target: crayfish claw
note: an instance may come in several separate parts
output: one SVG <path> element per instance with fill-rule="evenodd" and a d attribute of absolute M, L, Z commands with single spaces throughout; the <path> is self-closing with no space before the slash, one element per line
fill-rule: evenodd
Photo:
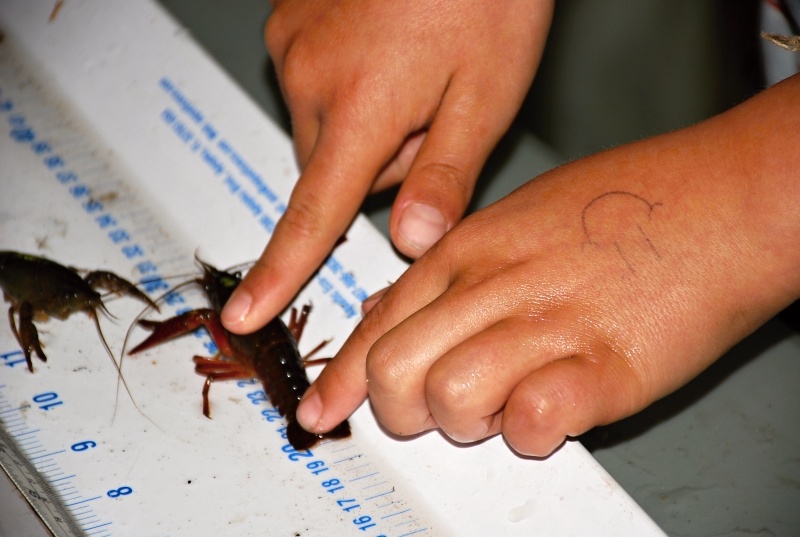
<path fill-rule="evenodd" d="M 150 330 L 154 330 L 163 323 L 160 321 L 156 321 L 144 319 L 137 320 L 138 325 L 145 329 Z"/>
<path fill-rule="evenodd" d="M 126 294 L 141 301 L 157 311 L 161 311 L 156 303 L 129 281 L 109 271 L 92 271 L 86 275 L 84 279 L 87 284 L 93 288 L 100 289 L 120 294 Z"/>

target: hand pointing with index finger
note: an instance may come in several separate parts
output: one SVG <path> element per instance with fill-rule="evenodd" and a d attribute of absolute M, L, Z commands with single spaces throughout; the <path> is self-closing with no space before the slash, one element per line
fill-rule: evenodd
<path fill-rule="evenodd" d="M 459 221 L 469 201 L 477 177 L 489 153 L 510 124 L 530 84 L 539 61 L 551 15 L 551 0 L 517 0 L 500 4 L 476 0 L 471 2 L 402 3 L 374 0 L 309 0 L 276 2 L 266 28 L 266 39 L 291 116 L 294 141 L 302 173 L 270 242 L 222 312 L 223 324 L 234 333 L 248 333 L 260 327 L 284 308 L 330 252 L 337 239 L 343 235 L 368 193 L 402 182 L 391 212 L 390 231 L 395 246 L 408 257 L 417 258 Z"/>

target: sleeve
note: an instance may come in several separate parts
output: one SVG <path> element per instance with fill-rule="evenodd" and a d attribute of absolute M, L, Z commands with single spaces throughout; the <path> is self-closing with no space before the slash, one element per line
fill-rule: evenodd
<path fill-rule="evenodd" d="M 800 71 L 800 30 L 798 23 L 800 12 L 800 0 L 761 0 L 761 25 L 762 33 L 761 48 L 766 81 L 769 86 Z"/>

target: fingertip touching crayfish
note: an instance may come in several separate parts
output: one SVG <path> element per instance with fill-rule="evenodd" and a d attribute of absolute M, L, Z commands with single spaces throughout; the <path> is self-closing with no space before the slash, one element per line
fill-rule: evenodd
<path fill-rule="evenodd" d="M 116 365 L 115 360 L 102 332 L 97 315 L 98 309 L 109 315 L 98 289 L 131 296 L 157 309 L 156 304 L 130 282 L 113 273 L 105 271 L 89 271 L 82 278 L 75 269 L 69 268 L 43 257 L 12 251 L 0 251 L 0 286 L 3 290 L 5 301 L 10 302 L 9 317 L 11 328 L 24 354 L 29 371 L 33 372 L 32 353 L 44 362 L 48 359 L 43 351 L 34 320 L 49 317 L 65 320 L 72 314 L 79 311 L 87 313 L 93 320 L 104 348 Z"/>
<path fill-rule="evenodd" d="M 305 369 L 305 360 L 298 351 L 297 342 L 301 336 L 311 307 L 304 306 L 299 315 L 293 307 L 288 327 L 278 316 L 258 331 L 245 335 L 237 335 L 226 330 L 221 324 L 219 313 L 241 280 L 241 274 L 223 271 L 197 259 L 203 270 L 203 276 L 193 281 L 203 288 L 211 307 L 193 310 L 162 321 L 139 320 L 139 325 L 152 331 L 149 337 L 131 350 L 129 354 L 135 354 L 173 337 L 205 327 L 219 350 L 215 357 L 194 356 L 195 372 L 206 377 L 202 392 L 204 416 L 210 417 L 209 389 L 214 381 L 258 378 L 262 384 L 272 403 L 287 421 L 287 438 L 294 448 L 299 450 L 311 448 L 320 438 L 344 438 L 351 434 L 347 420 L 328 433 L 319 435 L 304 430 L 296 420 L 296 412 L 300 399 L 310 385 Z M 321 348 L 324 343 L 309 354 Z"/>

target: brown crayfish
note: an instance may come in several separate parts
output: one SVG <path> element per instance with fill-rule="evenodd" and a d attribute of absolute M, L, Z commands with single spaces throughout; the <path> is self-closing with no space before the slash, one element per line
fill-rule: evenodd
<path fill-rule="evenodd" d="M 296 344 L 302 334 L 311 306 L 304 306 L 300 314 L 293 308 L 288 327 L 278 316 L 258 331 L 245 335 L 232 334 L 221 325 L 219 313 L 241 280 L 241 274 L 222 271 L 197 259 L 203 270 L 203 276 L 193 281 L 203 287 L 212 308 L 195 309 L 164 321 L 139 320 L 139 325 L 154 332 L 129 353 L 135 354 L 173 337 L 205 327 L 220 351 L 214 358 L 194 356 L 195 372 L 206 377 L 202 393 L 204 415 L 210 418 L 209 389 L 214 381 L 258 378 L 276 409 L 287 421 L 287 438 L 294 448 L 299 450 L 311 448 L 320 438 L 342 438 L 350 435 L 350 428 L 347 421 L 322 436 L 304 430 L 296 420 L 296 412 L 300 399 L 310 385 L 305 369 L 306 362 L 299 352 Z M 308 355 L 322 348 L 324 342 Z"/>
<path fill-rule="evenodd" d="M 113 361 L 113 356 L 104 338 L 98 319 L 97 309 L 109 314 L 97 289 L 128 295 L 152 306 L 157 307 L 146 295 L 131 283 L 113 273 L 105 271 L 90 271 L 83 278 L 74 270 L 46 258 L 13 251 L 0 251 L 0 286 L 3 290 L 6 301 L 10 302 L 9 319 L 12 330 L 24 354 L 29 371 L 33 372 L 32 356 L 33 352 L 43 361 L 47 361 L 34 321 L 49 316 L 65 321 L 72 313 L 83 311 L 92 318 L 104 347 Z"/>

